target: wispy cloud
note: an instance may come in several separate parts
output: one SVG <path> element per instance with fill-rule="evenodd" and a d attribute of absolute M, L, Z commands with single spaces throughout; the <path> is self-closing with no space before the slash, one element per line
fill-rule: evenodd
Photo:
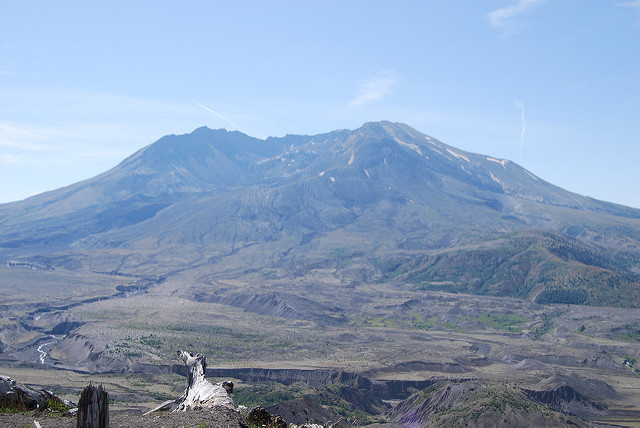
<path fill-rule="evenodd" d="M 521 129 L 520 152 L 520 159 L 522 159 L 522 155 L 526 130 L 526 124 L 525 115 L 524 102 L 519 100 L 514 99 L 514 103 L 521 111 Z"/>
<path fill-rule="evenodd" d="M 511 23 L 511 19 L 529 11 L 534 7 L 545 2 L 547 0 L 519 0 L 517 4 L 490 12 L 487 16 L 492 27 L 497 28 L 503 27 Z"/>
<path fill-rule="evenodd" d="M 616 2 L 616 6 L 623 7 L 629 7 L 636 8 L 640 9 L 640 0 L 637 0 L 633 1 L 629 1 L 617 3 Z"/>
<path fill-rule="evenodd" d="M 8 125 L 4 124 L 0 124 L 0 135 L 5 134 L 18 135 L 38 138 L 43 140 L 45 137 L 41 134 L 13 126 Z"/>
<path fill-rule="evenodd" d="M 0 75 L 9 76 L 32 76 L 37 75 L 37 73 L 31 72 L 23 72 L 5 69 L 0 69 Z"/>
<path fill-rule="evenodd" d="M 394 88 L 399 81 L 399 77 L 396 72 L 390 70 L 386 70 L 380 72 L 374 77 L 362 85 L 358 96 L 348 104 L 351 106 L 358 106 L 370 103 L 378 100 L 392 93 Z"/>
<path fill-rule="evenodd" d="M 239 131 L 242 132 L 246 134 L 246 132 L 235 123 L 221 114 L 203 105 L 196 100 L 192 97 L 191 99 L 193 100 L 195 104 L 196 104 L 203 109 L 220 118 L 230 124 Z"/>
<path fill-rule="evenodd" d="M 49 146 L 38 143 L 47 138 L 39 133 L 9 125 L 4 124 L 0 124 L 0 148 L 5 148 L 13 150 L 35 152 L 52 150 Z M 3 159 L 9 159 L 5 153 Z M 15 164 L 15 157 L 11 160 Z"/>
<path fill-rule="evenodd" d="M 2 147 L 24 151 L 29 151 L 33 152 L 40 151 L 49 151 L 53 149 L 48 146 L 30 143 L 31 142 L 23 142 L 11 140 L 8 140 L 0 136 L 0 147 Z"/>

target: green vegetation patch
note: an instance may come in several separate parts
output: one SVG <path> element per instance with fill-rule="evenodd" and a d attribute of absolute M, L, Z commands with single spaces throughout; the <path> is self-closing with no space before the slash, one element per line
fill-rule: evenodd
<path fill-rule="evenodd" d="M 56 397 L 49 399 L 47 403 L 47 409 L 57 413 L 66 413 L 70 408 L 69 406 Z"/>
<path fill-rule="evenodd" d="M 488 313 L 476 317 L 475 320 L 483 324 L 506 331 L 513 332 L 521 332 L 524 324 L 528 321 L 525 317 L 516 314 L 508 313 Z"/>
<path fill-rule="evenodd" d="M 443 322 L 438 325 L 442 327 L 442 328 L 453 331 L 461 333 L 465 330 L 460 326 L 452 322 L 446 321 L 448 322 Z"/>
<path fill-rule="evenodd" d="M 4 407 L 0 406 L 0 413 L 6 413 L 10 414 L 17 413 L 25 413 L 29 411 L 29 410 L 24 407 Z"/>
<path fill-rule="evenodd" d="M 534 411 L 544 413 L 548 413 L 549 409 L 535 403 L 526 397 L 523 392 L 513 387 L 506 385 L 477 385 L 468 389 L 465 394 L 465 401 L 457 406 L 449 407 L 439 407 L 435 410 L 436 416 L 436 422 L 445 426 L 464 425 L 464 421 L 475 421 L 482 415 L 491 412 L 497 412 L 505 415 L 509 408 L 516 410 Z"/>
<path fill-rule="evenodd" d="M 143 335 L 140 339 L 140 343 L 144 345 L 150 346 L 156 348 L 160 348 L 163 344 L 163 342 L 152 334 L 148 335 L 150 336 L 145 336 Z"/>
<path fill-rule="evenodd" d="M 351 317 L 350 324 L 359 327 L 384 328 L 397 328 L 407 330 L 422 330 L 427 331 L 437 327 L 442 329 L 460 332 L 464 332 L 464 329 L 459 325 L 450 321 L 439 322 L 436 317 L 432 317 L 426 318 L 414 311 L 412 311 L 405 315 L 395 316 L 367 316 L 363 315 Z"/>
<path fill-rule="evenodd" d="M 320 404 L 333 414 L 338 415 L 349 421 L 358 421 L 359 424 L 366 425 L 374 423 L 384 423 L 385 419 L 375 416 L 369 414 L 356 408 L 350 403 L 340 398 L 339 394 L 343 385 L 339 384 L 335 384 L 325 388 L 317 388 L 315 393 L 307 396 Z"/>
<path fill-rule="evenodd" d="M 616 339 L 628 342 L 640 342 L 640 323 L 633 324 L 626 324 L 621 327 L 614 330 L 615 331 L 614 336 Z"/>
<path fill-rule="evenodd" d="M 560 313 L 552 313 L 550 314 L 544 314 L 541 319 L 542 323 L 541 325 L 535 327 L 535 330 L 532 331 L 530 337 L 535 340 L 540 340 L 544 335 L 552 330 L 554 325 L 554 319 L 562 314 Z"/>
<path fill-rule="evenodd" d="M 236 405 L 243 405 L 248 408 L 259 405 L 265 408 L 286 401 L 302 397 L 305 391 L 304 386 L 296 385 L 286 386 L 276 382 L 266 382 L 258 385 L 252 385 L 240 388 L 234 390 L 233 398 Z"/>

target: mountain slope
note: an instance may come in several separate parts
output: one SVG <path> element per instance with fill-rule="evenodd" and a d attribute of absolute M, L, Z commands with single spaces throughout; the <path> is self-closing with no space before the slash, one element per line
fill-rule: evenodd
<path fill-rule="evenodd" d="M 640 305 L 640 253 L 640 211 L 576 195 L 551 185 L 512 162 L 455 149 L 400 123 L 368 123 L 355 131 L 343 130 L 315 136 L 290 136 L 260 140 L 235 132 L 199 128 L 190 134 L 164 137 L 129 157 L 113 169 L 91 179 L 19 202 L 0 206 L 0 257 L 9 260 L 38 260 L 41 266 L 166 275 L 190 269 L 202 277 L 213 275 L 230 277 L 270 275 L 283 280 L 308 277 L 313 270 L 323 269 L 342 284 L 386 280 L 416 289 L 441 289 L 563 302 L 633 306 Z M 610 285 L 611 293 L 595 292 L 603 281 Z"/>

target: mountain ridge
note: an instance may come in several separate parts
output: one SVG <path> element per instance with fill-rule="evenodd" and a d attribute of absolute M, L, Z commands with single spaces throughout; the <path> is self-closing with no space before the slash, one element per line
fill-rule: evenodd
<path fill-rule="evenodd" d="M 188 269 L 210 274 L 254 275 L 261 270 L 275 270 L 280 278 L 304 277 L 317 266 L 331 266 L 340 281 L 401 280 L 420 289 L 431 289 L 444 280 L 458 284 L 450 290 L 536 298 L 548 287 L 569 287 L 571 275 L 594 278 L 608 270 L 625 290 L 635 290 L 640 284 L 636 275 L 640 273 L 640 210 L 600 201 L 568 192 L 543 180 L 513 162 L 456 149 L 401 123 L 369 122 L 355 130 L 339 130 L 313 136 L 295 135 L 257 139 L 235 131 L 217 130 L 201 127 L 188 134 L 166 136 L 134 153 L 109 171 L 78 183 L 17 202 L 0 205 L 0 259 L 40 257 L 100 271 L 153 272 L 161 274 Z M 550 233 L 559 244 L 569 236 L 575 253 L 619 254 L 619 261 L 602 266 L 562 259 L 548 250 L 549 235 L 535 237 L 540 266 L 556 274 L 535 274 L 522 289 L 522 276 L 503 271 L 513 267 L 503 260 L 517 260 L 518 265 L 533 263 L 511 253 L 519 247 L 518 232 Z M 430 261 L 420 267 L 411 258 L 428 260 L 434 252 L 460 251 L 463 259 L 477 254 L 469 246 L 501 254 L 492 261 L 492 276 L 479 272 L 452 272 L 445 278 L 435 273 Z M 390 261 L 400 262 L 402 274 L 385 270 Z M 589 290 L 581 303 L 598 304 Z M 501 275 L 508 284 L 500 287 L 489 286 Z M 484 279 L 483 285 L 469 285 L 469 276 Z M 504 247 L 499 241 L 505 239 L 513 243 Z M 444 257 L 453 266 L 465 266 Z M 624 304 L 619 296 L 613 305 Z"/>

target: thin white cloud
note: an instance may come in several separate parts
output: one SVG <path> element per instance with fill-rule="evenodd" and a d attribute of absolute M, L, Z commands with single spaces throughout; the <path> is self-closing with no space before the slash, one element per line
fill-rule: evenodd
<path fill-rule="evenodd" d="M 5 139 L 0 135 L 0 147 L 4 147 L 9 148 L 16 149 L 24 151 L 30 151 L 34 152 L 39 151 L 50 151 L 51 147 L 46 146 L 27 142 L 21 142 L 10 140 Z"/>
<path fill-rule="evenodd" d="M 547 0 L 519 0 L 517 4 L 496 10 L 488 14 L 489 21 L 492 27 L 498 28 L 507 25 L 511 19 L 527 12 L 534 7 L 546 1 Z"/>
<path fill-rule="evenodd" d="M 378 100 L 392 93 L 394 88 L 398 82 L 399 78 L 396 72 L 390 70 L 386 70 L 381 72 L 361 86 L 360 94 L 353 100 L 349 104 L 349 106 L 358 106 L 370 103 Z"/>
<path fill-rule="evenodd" d="M 623 7 L 629 7 L 636 8 L 640 9 L 640 0 L 636 0 L 634 1 L 630 1 L 618 3 L 617 2 L 616 6 Z"/>
<path fill-rule="evenodd" d="M 0 124 L 0 135 L 3 134 L 19 135 L 38 138 L 41 139 L 46 138 L 40 134 L 27 130 L 3 124 Z"/>
<path fill-rule="evenodd" d="M 192 97 L 191 99 L 200 107 L 205 110 L 220 118 L 230 124 L 234 127 L 239 131 L 246 134 L 246 132 L 241 129 L 238 125 L 229 119 L 217 112 L 203 105 L 196 100 Z"/>
<path fill-rule="evenodd" d="M 40 141 L 47 139 L 42 134 L 21 128 L 4 124 L 0 124 L 0 148 L 16 151 L 38 152 L 51 150 L 51 147 L 41 144 Z M 3 152 L 5 163 L 16 163 L 16 157 L 11 157 L 7 154 Z M 10 157 L 11 162 L 7 161 Z"/>

